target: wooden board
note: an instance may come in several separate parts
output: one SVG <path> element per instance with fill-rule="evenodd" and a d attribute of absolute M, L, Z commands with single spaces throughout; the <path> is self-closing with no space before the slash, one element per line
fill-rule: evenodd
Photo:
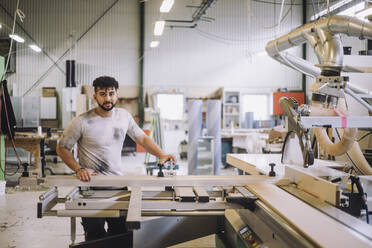
<path fill-rule="evenodd" d="M 179 197 L 179 200 L 182 202 L 195 202 L 196 198 L 195 194 L 192 187 L 174 187 L 174 189 L 176 197 Z"/>
<path fill-rule="evenodd" d="M 243 171 L 252 175 L 260 175 L 258 174 L 268 175 L 270 169 L 269 163 L 275 163 L 276 165 L 274 168 L 274 170 L 278 176 L 284 176 L 285 172 L 284 167 L 286 166 L 281 163 L 281 154 L 227 154 L 227 163 Z M 315 159 L 314 165 L 309 168 L 343 168 L 346 163 L 333 161 L 326 160 Z"/>
<path fill-rule="evenodd" d="M 140 229 L 141 218 L 141 214 L 142 208 L 141 209 L 142 194 L 141 187 L 132 187 L 131 192 L 129 204 L 128 211 L 126 219 L 126 227 L 130 230 L 136 229 Z"/>
<path fill-rule="evenodd" d="M 279 188 L 277 186 L 269 184 L 253 184 L 245 186 L 274 211 L 287 221 L 299 232 L 320 247 L 330 248 L 341 247 L 372 247 L 372 243 L 370 241 L 344 225 L 329 217 Z"/>
<path fill-rule="evenodd" d="M 340 202 L 340 191 L 338 185 L 335 184 L 313 175 L 301 168 L 296 168 L 293 166 L 285 166 L 285 177 L 289 178 L 290 181 L 296 183 L 298 188 L 314 196 L 315 197 L 327 202 L 335 206 L 338 206 Z"/>
<path fill-rule="evenodd" d="M 161 177 L 143 175 L 111 176 L 100 175 L 98 176 L 92 176 L 92 180 L 89 182 L 83 182 L 77 179 L 76 176 L 50 176 L 46 177 L 45 186 L 113 186 L 117 187 L 130 186 L 153 187 L 178 186 L 243 186 L 247 184 L 253 183 L 257 184 L 262 183 L 276 183 L 279 179 L 266 176 L 228 176 L 224 175 L 214 176 L 183 176 Z"/>
<path fill-rule="evenodd" d="M 194 191 L 198 199 L 198 202 L 209 202 L 209 195 L 205 189 L 203 188 L 205 187 L 193 187 L 193 191 Z"/>

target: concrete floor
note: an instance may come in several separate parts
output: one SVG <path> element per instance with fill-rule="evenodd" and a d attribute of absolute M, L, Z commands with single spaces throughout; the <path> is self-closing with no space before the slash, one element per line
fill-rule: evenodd
<path fill-rule="evenodd" d="M 39 195 L 48 190 L 39 186 L 37 187 L 24 187 L 12 188 L 8 187 L 5 195 L 0 195 L 0 248 L 25 248 L 23 247 L 33 248 L 54 247 L 52 248 L 67 247 L 70 243 L 70 218 L 45 217 L 41 219 L 36 218 L 37 211 L 36 208 Z M 138 154 L 135 156 L 131 155 L 122 157 L 122 162 L 126 169 L 126 174 L 145 174 L 146 170 L 143 163 L 144 159 L 144 154 Z M 196 240 L 187 242 L 173 247 L 181 248 L 192 247 L 201 247 L 208 248 L 215 247 L 215 240 L 214 235 L 212 235 Z M 77 243 L 84 239 L 82 226 L 80 224 L 80 217 L 77 220 Z M 180 168 L 179 175 L 187 173 L 187 161 L 178 161 Z M 221 169 L 221 174 L 238 174 L 233 168 Z M 68 187 L 63 187 L 58 189 L 62 198 L 66 194 L 72 189 Z M 52 164 L 50 166 L 56 166 Z"/>

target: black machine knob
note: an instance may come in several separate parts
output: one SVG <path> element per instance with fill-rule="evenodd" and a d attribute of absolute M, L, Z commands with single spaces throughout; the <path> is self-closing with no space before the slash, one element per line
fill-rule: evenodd
<path fill-rule="evenodd" d="M 163 173 L 164 164 L 162 164 L 158 163 L 159 171 L 157 176 L 160 177 L 164 177 L 164 171 Z"/>
<path fill-rule="evenodd" d="M 275 164 L 276 163 L 269 163 L 270 168 L 271 166 L 271 171 L 269 172 L 269 176 L 272 177 L 276 176 L 276 174 L 274 170 Z"/>

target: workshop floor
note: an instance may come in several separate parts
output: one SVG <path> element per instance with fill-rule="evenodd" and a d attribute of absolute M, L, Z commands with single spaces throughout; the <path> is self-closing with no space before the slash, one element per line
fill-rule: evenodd
<path fill-rule="evenodd" d="M 0 195 L 0 248 L 41 248 L 45 247 L 62 248 L 66 248 L 70 243 L 70 218 L 47 217 L 40 219 L 36 219 L 36 205 L 40 194 L 46 190 L 39 187 L 24 187 L 12 188 L 8 187 L 5 195 Z M 126 169 L 126 174 L 145 174 L 146 170 L 144 164 L 144 154 L 137 154 L 136 156 L 130 155 L 122 157 L 122 162 Z M 208 248 L 215 247 L 215 238 L 213 234 L 209 236 L 174 246 L 172 248 L 200 247 Z M 78 218 L 77 223 L 77 242 L 83 241 L 83 230 L 81 225 L 79 224 L 80 220 Z M 187 162 L 178 160 L 180 168 L 178 175 L 187 174 Z M 221 174 L 238 174 L 233 168 L 221 169 Z M 71 189 L 68 187 L 64 187 L 60 189 L 60 195 L 63 196 Z M 49 163 L 47 166 L 58 166 Z"/>

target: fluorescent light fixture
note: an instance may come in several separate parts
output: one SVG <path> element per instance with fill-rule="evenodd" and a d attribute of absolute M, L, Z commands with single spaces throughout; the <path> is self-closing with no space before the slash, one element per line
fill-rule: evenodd
<path fill-rule="evenodd" d="M 163 0 L 163 1 L 160 8 L 160 12 L 163 13 L 168 13 L 171 9 L 174 3 L 174 0 Z"/>
<path fill-rule="evenodd" d="M 150 46 L 152 48 L 158 47 L 158 46 L 160 42 L 158 41 L 151 41 Z"/>
<path fill-rule="evenodd" d="M 329 7 L 329 11 L 331 12 L 339 8 L 344 5 L 349 3 L 353 1 L 351 0 L 344 0 L 339 2 L 338 2 L 335 4 Z M 328 9 L 324 9 L 324 10 L 319 12 L 319 13 L 316 14 L 311 17 L 311 20 L 315 20 L 318 17 L 324 16 L 326 13 L 327 15 Z"/>
<path fill-rule="evenodd" d="M 367 17 L 372 14 L 372 7 L 370 7 L 365 9 L 364 9 L 355 13 L 355 15 L 357 18 L 364 19 Z"/>
<path fill-rule="evenodd" d="M 154 34 L 156 36 L 161 36 L 164 30 L 165 22 L 166 21 L 158 21 L 155 23 Z"/>
<path fill-rule="evenodd" d="M 15 34 L 11 35 L 13 34 L 10 34 L 9 37 L 14 40 L 21 43 L 24 43 L 25 40 L 21 37 Z"/>
<path fill-rule="evenodd" d="M 37 45 L 31 44 L 33 45 L 29 45 L 30 48 L 36 52 L 41 52 L 41 47 L 40 49 Z"/>
<path fill-rule="evenodd" d="M 2 28 L 2 24 L 0 22 L 0 30 Z"/>
<path fill-rule="evenodd" d="M 256 56 L 262 57 L 268 55 L 266 51 L 263 51 L 255 53 Z"/>
<path fill-rule="evenodd" d="M 337 15 L 355 16 L 357 17 L 356 12 L 358 12 L 364 9 L 364 4 L 365 6 L 364 2 L 361 2 L 355 5 L 350 7 L 351 8 L 345 9 L 345 10 L 338 13 Z"/>

